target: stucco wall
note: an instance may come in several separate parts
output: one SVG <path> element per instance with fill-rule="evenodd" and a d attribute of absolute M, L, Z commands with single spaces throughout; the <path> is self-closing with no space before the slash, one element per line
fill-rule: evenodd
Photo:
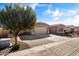
<path fill-rule="evenodd" d="M 47 34 L 48 32 L 48 31 L 47 27 L 35 27 L 34 32 L 35 35 Z"/>

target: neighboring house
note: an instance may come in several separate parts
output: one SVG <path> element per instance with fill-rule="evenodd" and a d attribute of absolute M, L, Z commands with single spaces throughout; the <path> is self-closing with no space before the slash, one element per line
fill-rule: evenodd
<path fill-rule="evenodd" d="M 74 29 L 75 31 L 79 30 L 79 27 L 75 27 Z"/>
<path fill-rule="evenodd" d="M 49 33 L 54 34 L 58 33 L 62 33 L 64 31 L 65 25 L 61 24 L 57 24 L 53 25 L 50 25 L 49 28 Z"/>
<path fill-rule="evenodd" d="M 68 26 L 65 26 L 64 30 L 71 31 L 71 29 L 75 29 L 75 26 L 71 25 L 66 25 Z"/>
<path fill-rule="evenodd" d="M 75 27 L 75 34 L 78 34 L 79 36 L 79 27 Z"/>
<path fill-rule="evenodd" d="M 49 25 L 45 23 L 41 22 L 37 22 L 39 23 L 36 23 L 34 28 L 33 33 L 35 35 L 48 34 L 49 32 L 48 27 Z"/>

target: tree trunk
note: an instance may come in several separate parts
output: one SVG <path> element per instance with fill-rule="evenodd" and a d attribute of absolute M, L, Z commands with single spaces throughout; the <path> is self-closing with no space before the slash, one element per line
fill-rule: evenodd
<path fill-rule="evenodd" d="M 13 32 L 14 44 L 15 45 L 17 45 L 17 34 L 16 36 L 15 32 Z"/>
<path fill-rule="evenodd" d="M 15 44 L 13 45 L 17 45 L 17 36 L 14 37 L 15 41 Z"/>

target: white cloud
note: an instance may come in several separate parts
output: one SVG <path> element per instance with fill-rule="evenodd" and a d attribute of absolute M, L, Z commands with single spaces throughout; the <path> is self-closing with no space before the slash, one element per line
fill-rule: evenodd
<path fill-rule="evenodd" d="M 49 15 L 51 14 L 51 16 L 56 17 L 58 17 L 62 15 L 68 16 L 77 15 L 75 14 L 79 13 L 79 9 L 74 9 L 68 10 L 62 11 L 64 10 L 60 11 L 59 9 L 53 10 L 51 10 L 50 8 L 48 9 L 44 12 L 45 16 L 46 14 Z"/>
<path fill-rule="evenodd" d="M 59 24 L 72 25 L 79 26 L 79 15 L 75 15 L 74 17 L 69 17 L 68 19 L 61 21 L 54 21 L 50 24 Z"/>
<path fill-rule="evenodd" d="M 46 10 L 43 14 L 48 15 L 53 14 L 54 11 L 50 9 Z"/>
<path fill-rule="evenodd" d="M 75 15 L 74 17 L 69 17 L 69 18 L 62 21 L 59 21 L 58 18 L 53 19 L 57 21 L 51 21 L 51 18 L 50 21 L 41 21 L 44 22 L 50 25 L 53 24 L 59 24 L 70 25 L 79 26 L 79 15 Z"/>
<path fill-rule="evenodd" d="M 50 19 L 53 19 L 55 21 L 59 20 L 59 17 L 64 14 L 58 9 L 54 10 L 51 10 L 50 8 L 44 12 L 44 16 L 45 15 L 49 16 L 48 15 L 53 18 Z"/>
<path fill-rule="evenodd" d="M 62 15 L 63 14 L 59 9 L 53 10 L 49 9 L 45 11 L 44 14 L 47 15 L 51 15 L 53 17 L 58 17 Z"/>
<path fill-rule="evenodd" d="M 57 9 L 52 13 L 54 14 L 52 15 L 56 17 L 61 15 L 61 11 L 60 13 L 59 9 Z"/>
<path fill-rule="evenodd" d="M 76 15 L 72 18 L 68 18 L 65 22 L 65 24 L 72 25 L 79 26 L 79 15 Z"/>
<path fill-rule="evenodd" d="M 79 10 L 69 10 L 67 13 L 68 16 L 74 15 L 78 13 L 79 11 Z"/>
<path fill-rule="evenodd" d="M 52 20 L 56 21 L 59 20 L 59 17 L 56 17 Z"/>

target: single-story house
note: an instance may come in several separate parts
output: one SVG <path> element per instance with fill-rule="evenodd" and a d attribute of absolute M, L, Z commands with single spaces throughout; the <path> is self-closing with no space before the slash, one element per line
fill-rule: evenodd
<path fill-rule="evenodd" d="M 55 25 L 50 25 L 49 28 L 49 33 L 54 34 L 58 33 L 62 33 L 64 31 L 65 25 L 61 24 L 53 24 Z"/>
<path fill-rule="evenodd" d="M 39 23 L 36 23 L 33 31 L 33 35 L 36 35 L 47 34 L 49 33 L 49 28 L 48 30 L 49 25 L 45 23 L 41 22 L 37 22 Z"/>
<path fill-rule="evenodd" d="M 71 31 L 71 29 L 75 29 L 75 26 L 71 25 L 66 25 L 68 26 L 65 26 L 64 30 Z"/>

